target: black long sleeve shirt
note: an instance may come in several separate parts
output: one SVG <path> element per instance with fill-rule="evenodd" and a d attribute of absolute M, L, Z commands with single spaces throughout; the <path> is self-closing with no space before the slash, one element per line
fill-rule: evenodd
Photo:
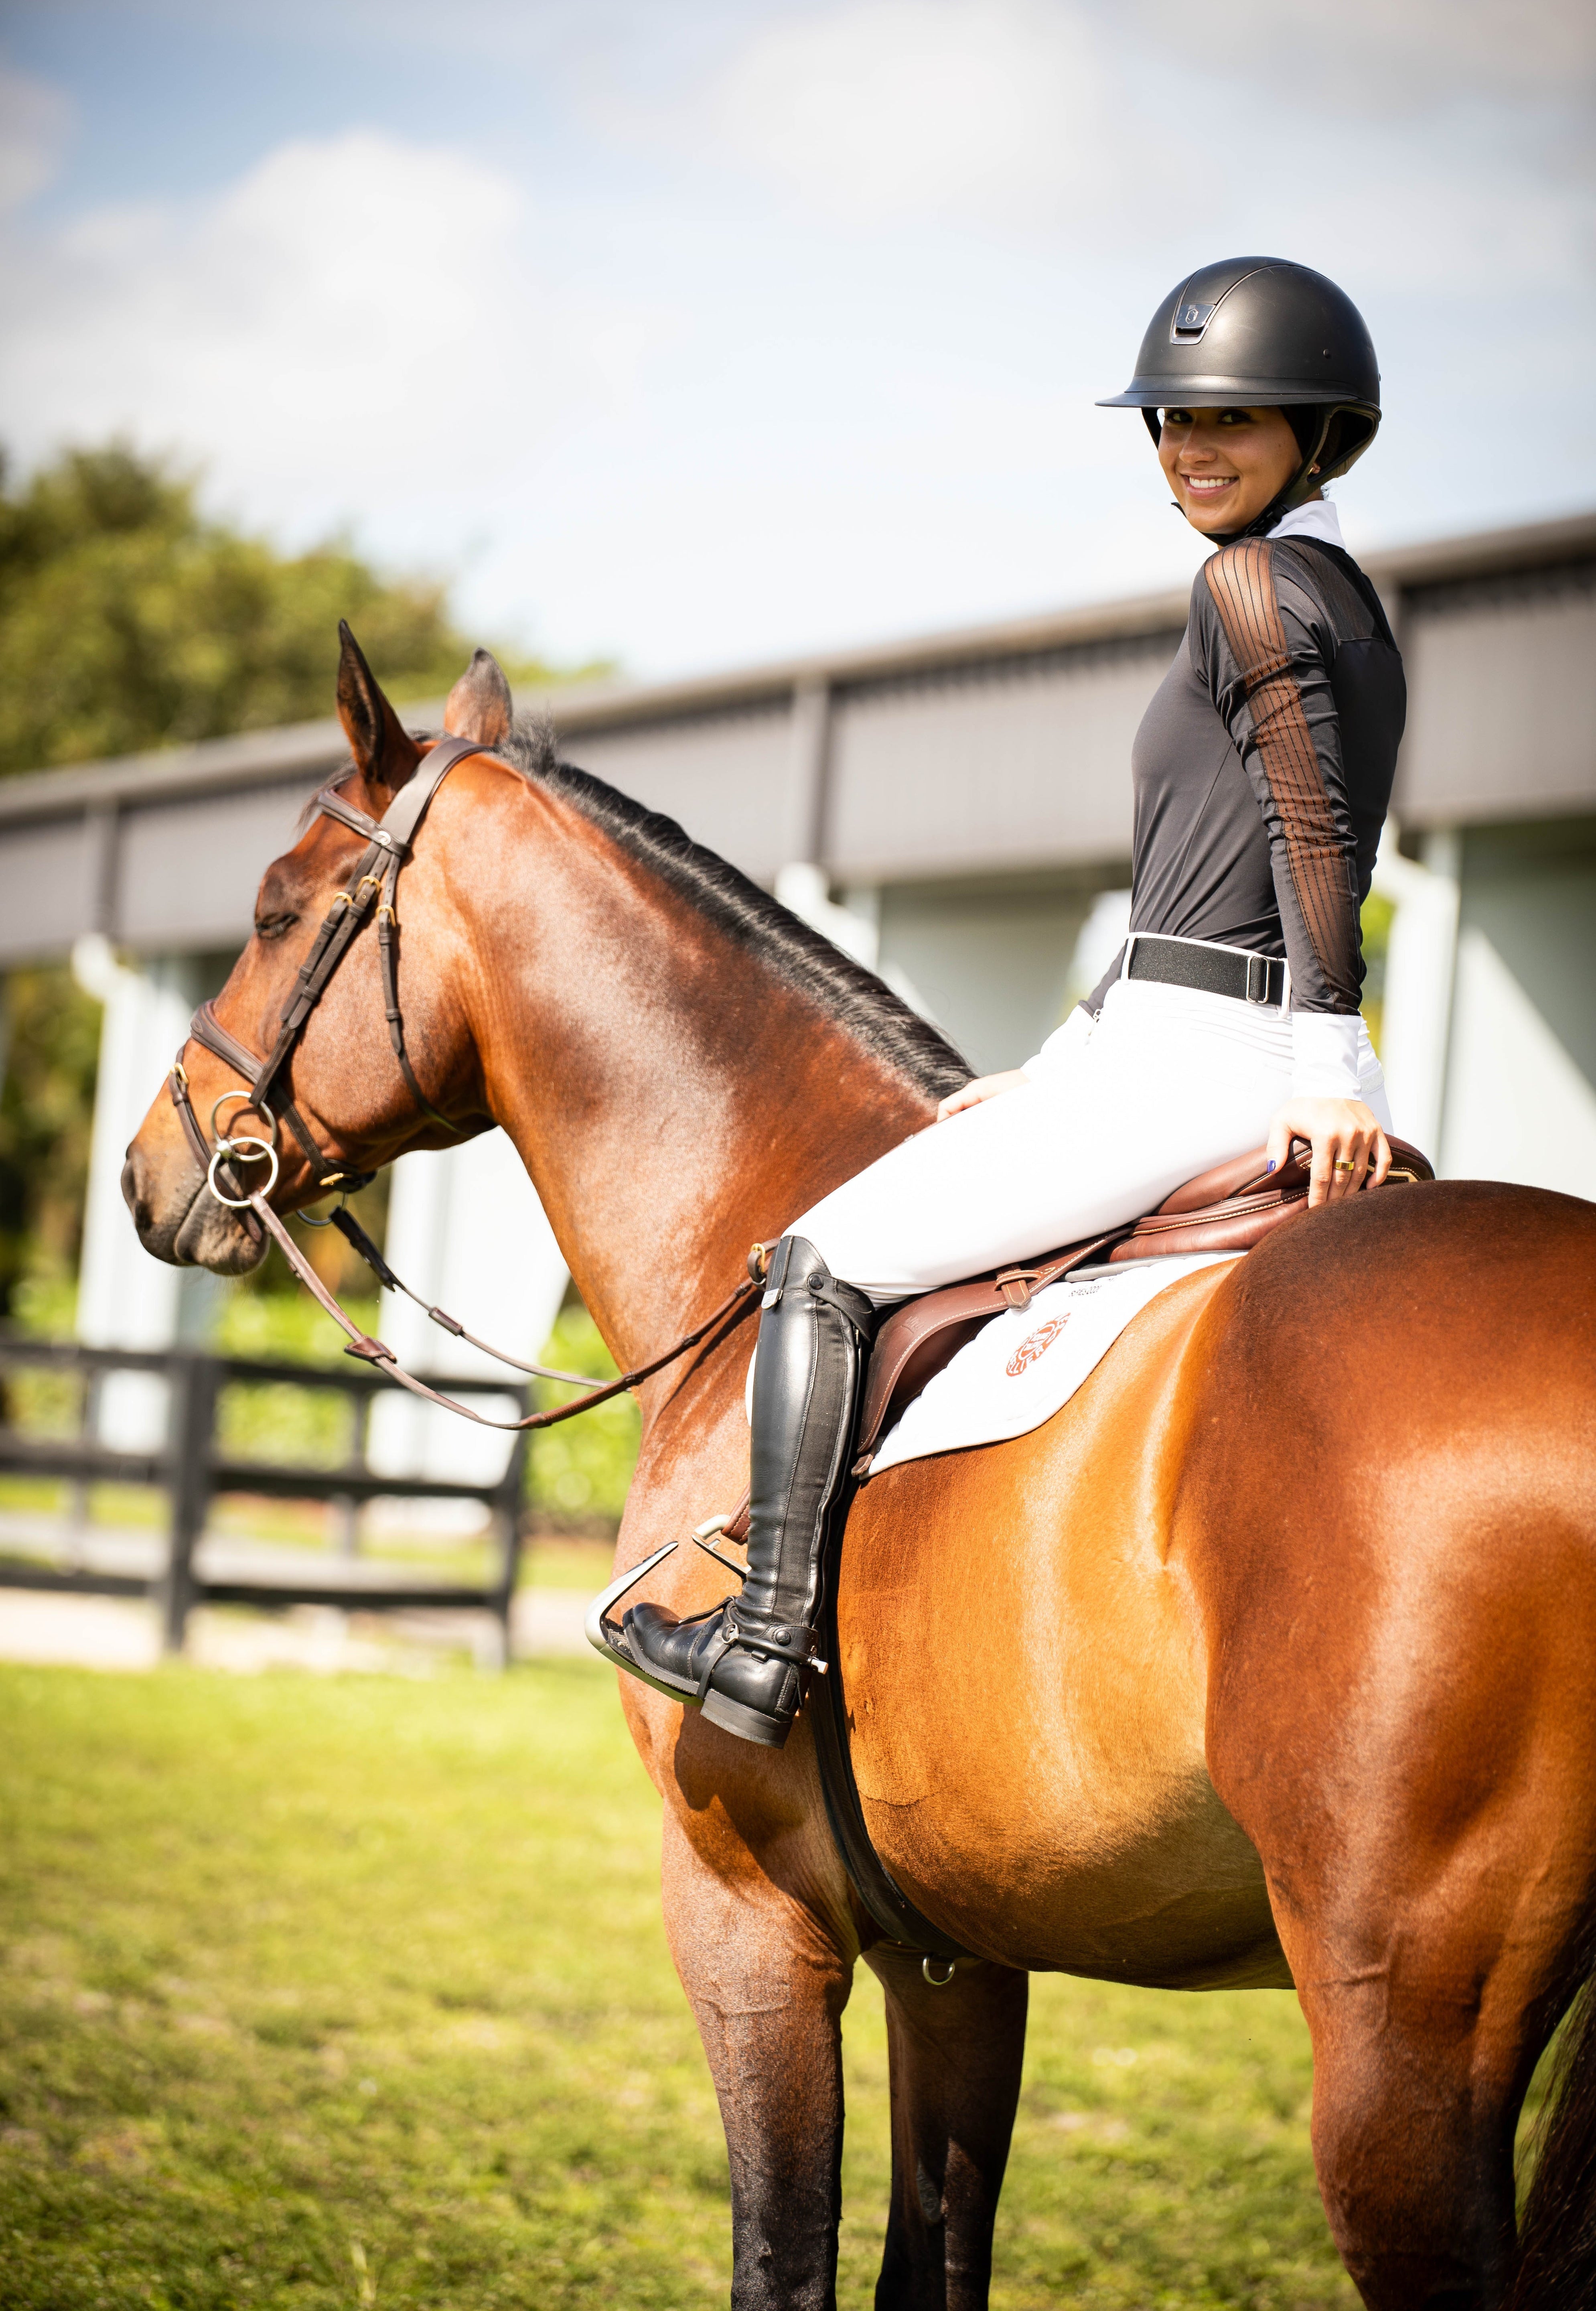
<path fill-rule="evenodd" d="M 1312 536 L 1239 541 L 1217 552 L 1195 577 L 1185 641 L 1146 712 L 1133 747 L 1134 819 L 1132 930 L 1215 941 L 1289 959 L 1293 1011 L 1356 1016 L 1364 972 L 1359 921 L 1388 806 L 1407 704 L 1401 659 L 1374 589 L 1346 551 Z M 1121 966 L 1118 959 L 1086 1003 L 1095 1013 Z"/>

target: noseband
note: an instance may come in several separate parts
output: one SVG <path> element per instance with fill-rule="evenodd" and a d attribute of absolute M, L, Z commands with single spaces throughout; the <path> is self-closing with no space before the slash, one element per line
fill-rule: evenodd
<path fill-rule="evenodd" d="M 317 1275 L 267 1200 L 277 1179 L 279 1118 L 289 1124 L 320 1190 L 357 1191 L 376 1175 L 329 1164 L 313 1139 L 286 1088 L 286 1070 L 296 1042 L 337 968 L 375 908 L 386 1015 L 393 1052 L 412 1095 L 423 1114 L 447 1132 L 460 1130 L 425 1099 L 406 1053 L 398 995 L 396 895 L 399 870 L 410 854 L 415 833 L 442 780 L 463 756 L 492 751 L 475 741 L 449 736 L 433 745 L 379 821 L 351 804 L 333 786 L 320 789 L 312 807 L 367 839 L 349 885 L 336 894 L 279 1016 L 279 1033 L 270 1053 L 262 1060 L 219 1023 L 208 1000 L 193 1014 L 188 1035 L 247 1078 L 249 1088 L 225 1093 L 214 1103 L 211 1119 L 214 1145 L 207 1144 L 193 1106 L 181 1048 L 169 1074 L 170 1098 L 215 1199 L 241 1214 L 256 1242 L 269 1234 L 297 1277 L 350 1339 L 346 1352 L 383 1371 L 412 1393 L 483 1426 L 514 1430 L 541 1429 L 597 1406 L 666 1368 L 708 1339 L 716 1346 L 756 1305 L 754 1274 L 742 1280 L 705 1321 L 684 1335 L 665 1353 L 563 1405 L 508 1422 L 496 1420 L 434 1390 L 400 1366 L 392 1350 L 354 1323 Z M 330 1219 L 384 1286 L 406 1294 L 440 1327 L 521 1373 L 577 1385 L 589 1377 L 524 1362 L 492 1347 L 405 1286 L 352 1215 L 338 1208 Z M 215 1132 L 219 1111 L 232 1105 L 265 1121 L 270 1135 Z M 253 1191 L 242 1191 L 234 1165 L 268 1164 L 266 1182 Z"/>
<path fill-rule="evenodd" d="M 248 1092 L 226 1094 L 212 1110 L 214 1146 L 208 1146 L 192 1104 L 181 1049 L 169 1076 L 171 1101 L 213 1195 L 233 1209 L 246 1209 L 253 1200 L 248 1192 L 226 1194 L 217 1179 L 222 1170 L 229 1188 L 240 1187 L 234 1164 L 270 1164 L 270 1175 L 262 1194 L 269 1194 L 276 1178 L 279 1114 L 298 1141 L 319 1189 L 358 1190 L 376 1175 L 335 1165 L 321 1154 L 287 1091 L 285 1070 L 304 1025 L 374 908 L 389 1041 L 407 1087 L 424 1116 L 447 1131 L 459 1129 L 439 1113 L 422 1092 L 406 1051 L 398 996 L 396 894 L 400 868 L 409 857 L 416 830 L 444 778 L 462 757 L 486 750 L 473 740 L 449 736 L 433 745 L 379 821 L 355 807 L 332 786 L 318 791 L 312 807 L 363 836 L 367 843 L 348 885 L 336 894 L 280 1014 L 278 1034 L 270 1054 L 262 1060 L 219 1023 L 210 1000 L 200 1005 L 190 1022 L 189 1037 L 240 1072 L 249 1083 Z M 271 1135 L 215 1135 L 216 1110 L 233 1101 L 265 1121 Z"/>

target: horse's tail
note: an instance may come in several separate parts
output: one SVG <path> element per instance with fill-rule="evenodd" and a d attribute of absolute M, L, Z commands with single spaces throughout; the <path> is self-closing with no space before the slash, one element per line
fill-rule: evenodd
<path fill-rule="evenodd" d="M 1539 2129 L 1539 2150 L 1521 2222 L 1513 2282 L 1505 2311 L 1586 2311 L 1596 2300 L 1596 1975 L 1587 1978 L 1567 2011 L 1546 2109 Z"/>

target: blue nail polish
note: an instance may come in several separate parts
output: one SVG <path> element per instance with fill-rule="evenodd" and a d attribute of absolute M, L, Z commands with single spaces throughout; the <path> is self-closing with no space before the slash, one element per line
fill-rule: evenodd
<path fill-rule="evenodd" d="M 1270 1158 L 1266 1166 L 1268 1173 L 1271 1173 L 1278 1167 L 1275 1159 Z"/>

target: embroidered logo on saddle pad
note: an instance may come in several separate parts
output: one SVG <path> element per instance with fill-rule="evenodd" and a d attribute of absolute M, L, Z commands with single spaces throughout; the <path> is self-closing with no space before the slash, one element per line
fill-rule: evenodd
<path fill-rule="evenodd" d="M 1029 1335 L 1017 1347 L 1005 1367 L 1007 1377 L 1017 1379 L 1043 1355 L 1055 1339 L 1064 1331 L 1069 1317 L 1066 1314 L 1049 1321 Z"/>
<path fill-rule="evenodd" d="M 1234 1252 L 1159 1257 L 1115 1270 L 1067 1278 L 1038 1293 L 1026 1311 L 1006 1310 L 980 1329 L 909 1404 L 870 1458 L 871 1478 L 904 1461 L 1016 1437 L 1039 1426 L 1063 1406 L 1147 1304 L 1179 1281 L 1208 1267 L 1235 1260 Z"/>

